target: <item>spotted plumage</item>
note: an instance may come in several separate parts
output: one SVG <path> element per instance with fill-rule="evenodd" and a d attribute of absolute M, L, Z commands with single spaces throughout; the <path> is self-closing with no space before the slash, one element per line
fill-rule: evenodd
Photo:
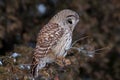
<path fill-rule="evenodd" d="M 36 46 L 34 50 L 33 59 L 31 67 L 31 72 L 33 76 L 33 77 L 37 77 L 38 75 L 38 70 L 43 69 L 41 68 L 45 67 L 46 63 L 58 62 L 56 61 L 60 62 L 64 59 L 67 54 L 67 50 L 71 47 L 72 37 L 72 33 L 75 26 L 78 22 L 79 21 L 79 17 L 77 13 L 71 10 L 66 9 L 64 10 L 63 10 L 56 14 L 40 31 L 37 38 L 37 42 Z"/>

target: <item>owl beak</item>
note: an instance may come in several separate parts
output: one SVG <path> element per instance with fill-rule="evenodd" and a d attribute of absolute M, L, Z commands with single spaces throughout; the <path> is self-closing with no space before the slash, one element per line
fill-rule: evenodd
<path fill-rule="evenodd" d="M 76 24 L 79 22 L 79 19 L 77 19 Z"/>
<path fill-rule="evenodd" d="M 81 20 L 77 19 L 77 23 Z"/>
<path fill-rule="evenodd" d="M 77 18 L 76 16 L 77 24 L 80 20 L 79 15 Z"/>

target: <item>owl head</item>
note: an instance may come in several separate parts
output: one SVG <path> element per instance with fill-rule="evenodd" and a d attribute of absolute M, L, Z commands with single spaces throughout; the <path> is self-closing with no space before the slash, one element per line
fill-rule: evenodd
<path fill-rule="evenodd" d="M 65 9 L 59 12 L 54 16 L 53 17 L 50 21 L 52 23 L 56 23 L 62 27 L 65 28 L 70 28 L 72 31 L 76 25 L 79 21 L 79 15 L 74 11 L 67 9 Z"/>

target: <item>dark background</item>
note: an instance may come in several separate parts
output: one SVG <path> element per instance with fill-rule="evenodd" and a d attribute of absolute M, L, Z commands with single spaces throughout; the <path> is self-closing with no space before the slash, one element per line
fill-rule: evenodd
<path fill-rule="evenodd" d="M 32 51 L 35 46 L 37 34 L 42 27 L 49 21 L 51 17 L 59 11 L 65 9 L 71 9 L 77 12 L 80 16 L 80 21 L 76 27 L 74 31 L 73 37 L 73 41 L 83 37 L 82 33 L 83 34 L 91 36 L 93 40 L 93 44 L 94 42 L 97 49 L 102 48 L 107 48 L 100 53 L 102 54 L 96 55 L 92 58 L 86 58 L 88 59 L 82 62 L 81 63 L 81 60 L 79 65 L 75 65 L 76 71 L 75 71 L 71 68 L 72 71 L 65 73 L 61 74 L 60 80 L 113 80 L 120 80 L 120 0 L 0 0 L 0 62 L 1 60 L 0 69 L 0 80 L 7 80 L 5 79 L 13 80 L 18 78 L 18 80 L 27 80 L 29 71 L 27 70 L 21 70 L 18 65 L 24 63 L 29 63 L 31 60 L 30 56 L 31 58 Z M 15 58 L 10 58 L 10 56 L 15 53 L 22 54 L 22 58 L 21 56 L 14 59 Z M 59 80 L 58 78 L 56 79 L 55 77 L 55 80 Z M 16 60 L 16 62 L 13 61 Z"/>

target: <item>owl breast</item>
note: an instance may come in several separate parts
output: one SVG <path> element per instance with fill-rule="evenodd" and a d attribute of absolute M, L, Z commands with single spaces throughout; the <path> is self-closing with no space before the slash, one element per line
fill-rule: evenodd
<path fill-rule="evenodd" d="M 62 36 L 60 40 L 57 44 L 55 48 L 53 48 L 53 52 L 54 51 L 56 56 L 62 56 L 63 57 L 64 56 L 65 57 L 67 53 L 67 50 L 71 47 L 72 37 L 72 33 L 68 31 L 67 30 L 63 36 Z"/>

